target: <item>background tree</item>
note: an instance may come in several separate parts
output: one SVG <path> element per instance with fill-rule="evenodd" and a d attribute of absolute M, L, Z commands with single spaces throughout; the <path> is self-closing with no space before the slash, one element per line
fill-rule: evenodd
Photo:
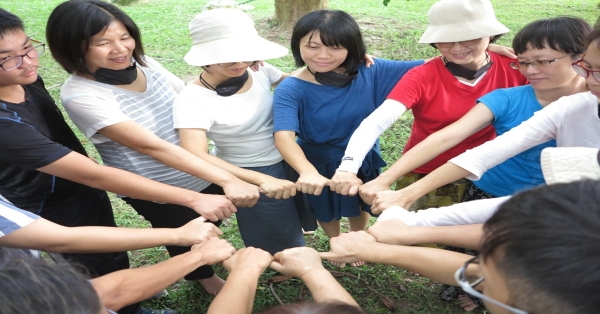
<path fill-rule="evenodd" d="M 275 18 L 280 30 L 287 31 L 291 30 L 300 17 L 312 11 L 323 9 L 327 9 L 328 5 L 328 0 L 275 0 Z"/>

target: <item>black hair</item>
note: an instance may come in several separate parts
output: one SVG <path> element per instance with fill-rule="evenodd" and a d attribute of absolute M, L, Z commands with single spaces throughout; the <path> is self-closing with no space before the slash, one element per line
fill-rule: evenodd
<path fill-rule="evenodd" d="M 140 64 L 145 66 L 143 47 L 139 29 L 133 20 L 124 12 L 112 4 L 98 0 L 72 0 L 64 2 L 56 7 L 49 17 L 46 30 L 47 43 L 54 58 L 68 73 L 85 74 L 91 74 L 84 61 L 93 36 L 102 32 L 114 21 L 118 21 L 123 24 L 135 42 L 135 48 L 133 52 L 133 58 Z"/>
<path fill-rule="evenodd" d="M 590 32 L 586 38 L 585 43 L 586 50 L 588 46 L 595 42 L 598 49 L 600 49 L 600 29 L 594 29 L 591 33 Z"/>
<path fill-rule="evenodd" d="M 325 302 L 321 303 L 309 302 L 303 302 L 287 305 L 273 307 L 260 313 L 263 314 L 328 314 L 332 313 L 341 314 L 364 314 L 363 310 L 353 305 L 340 302 Z"/>
<path fill-rule="evenodd" d="M 488 43 L 492 44 L 490 43 L 495 43 L 498 39 L 504 35 L 505 34 L 497 34 L 499 35 L 490 36 L 490 42 Z M 432 47 L 437 49 L 437 47 L 436 43 L 431 43 L 428 45 L 432 46 Z"/>
<path fill-rule="evenodd" d="M 300 48 L 300 42 L 302 38 L 308 35 L 312 36 L 315 32 L 319 32 L 320 38 L 323 44 L 329 47 L 339 46 L 344 48 L 348 51 L 348 55 L 344 61 L 340 66 L 346 69 L 345 74 L 351 73 L 355 71 L 363 60 L 366 53 L 366 47 L 359 27 L 357 23 L 350 15 L 343 11 L 339 10 L 318 10 L 309 13 L 300 18 L 294 27 L 291 39 L 291 48 L 297 68 L 306 65 L 301 57 Z"/>
<path fill-rule="evenodd" d="M 575 58 L 584 53 L 585 49 L 585 37 L 592 31 L 592 27 L 585 21 L 579 18 L 563 16 L 554 18 L 542 19 L 529 23 L 518 32 L 513 39 L 512 46 L 516 54 L 521 54 L 530 49 L 541 49 L 548 48 L 566 53 Z"/>
<path fill-rule="evenodd" d="M 600 285 L 600 250 L 597 245 L 600 241 L 600 181 L 580 181 L 572 183 L 544 186 L 520 193 L 503 203 L 500 208 L 484 225 L 484 237 L 481 253 L 484 261 L 491 257 L 497 269 L 509 286 L 511 300 L 515 306 L 533 313 L 596 313 L 600 306 L 600 298 L 597 294 L 597 290 Z"/>
<path fill-rule="evenodd" d="M 15 33 L 19 31 L 24 31 L 24 27 L 23 23 L 21 19 L 15 15 L 5 10 L 0 8 L 0 39 L 4 39 L 4 35 L 11 33 Z"/>
<path fill-rule="evenodd" d="M 21 250 L 0 247 L 0 298 L 0 313 L 33 313 L 66 314 L 98 313 L 102 307 L 98 295 L 90 282 L 82 275 L 69 265 L 48 264 L 42 259 L 35 258 Z"/>

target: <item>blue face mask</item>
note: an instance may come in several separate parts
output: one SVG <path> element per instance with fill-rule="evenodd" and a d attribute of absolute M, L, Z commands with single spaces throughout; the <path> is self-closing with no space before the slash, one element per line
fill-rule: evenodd
<path fill-rule="evenodd" d="M 96 80 L 101 83 L 112 85 L 127 85 L 133 83 L 137 78 L 137 69 L 136 64 L 134 61 L 133 64 L 125 69 L 121 70 L 115 70 L 103 68 L 99 68 L 93 75 Z"/>

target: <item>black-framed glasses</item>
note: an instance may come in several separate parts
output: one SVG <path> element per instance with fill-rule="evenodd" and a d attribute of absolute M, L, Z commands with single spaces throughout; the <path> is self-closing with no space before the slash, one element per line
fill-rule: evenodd
<path fill-rule="evenodd" d="M 450 48 L 456 44 L 457 43 L 458 43 L 463 46 L 474 46 L 478 44 L 482 41 L 483 38 L 477 38 L 479 39 L 465 40 L 467 41 L 449 42 L 442 42 L 436 43 L 437 48 L 443 48 L 445 49 Z"/>
<path fill-rule="evenodd" d="M 19 55 L 6 59 L 4 62 L 0 63 L 0 67 L 6 71 L 10 71 L 15 69 L 22 65 L 23 59 L 24 57 L 28 57 L 30 59 L 36 59 L 43 55 L 45 51 L 45 44 L 39 41 L 31 39 L 31 42 L 35 45 L 25 53 L 21 55 Z"/>
<path fill-rule="evenodd" d="M 216 64 L 222 67 L 230 67 L 236 64 L 237 63 L 243 63 L 249 66 L 251 66 L 255 65 L 258 61 L 244 61 L 240 62 L 234 62 L 222 63 L 218 63 Z"/>
<path fill-rule="evenodd" d="M 555 62 L 568 56 L 569 55 L 564 55 L 562 56 L 554 59 L 546 60 L 538 60 L 530 62 L 511 62 L 509 65 L 514 69 L 520 70 L 524 70 L 530 65 L 534 68 L 540 68 L 548 66 Z"/>
<path fill-rule="evenodd" d="M 456 271 L 454 276 L 457 283 L 464 291 L 470 294 L 483 300 L 494 304 L 507 310 L 511 313 L 516 314 L 528 314 L 528 312 L 515 308 L 503 303 L 493 299 L 485 295 L 474 288 L 476 286 L 486 279 L 482 276 L 473 276 L 467 275 L 467 271 L 468 266 L 472 264 L 479 266 L 479 255 L 466 261 L 464 265 Z"/>
<path fill-rule="evenodd" d="M 596 81 L 600 82 L 600 70 L 595 71 L 588 69 L 584 66 L 580 64 L 584 61 L 581 59 L 571 64 L 573 68 L 577 74 L 583 77 L 583 78 L 587 78 L 590 74 L 596 79 Z"/>

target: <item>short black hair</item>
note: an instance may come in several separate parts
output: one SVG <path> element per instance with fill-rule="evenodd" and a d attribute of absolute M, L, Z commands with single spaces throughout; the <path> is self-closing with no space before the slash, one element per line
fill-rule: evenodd
<path fill-rule="evenodd" d="M 600 49 L 600 29 L 594 29 L 591 33 L 590 32 L 586 38 L 585 43 L 586 50 L 592 43 L 594 43 L 595 42 L 598 49 Z"/>
<path fill-rule="evenodd" d="M 592 31 L 592 27 L 585 21 L 576 17 L 563 16 L 559 17 L 537 20 L 528 24 L 519 31 L 513 39 L 512 46 L 516 54 L 521 54 L 530 49 L 541 49 L 548 48 L 566 53 L 576 57 L 584 53 L 585 49 L 585 37 Z"/>
<path fill-rule="evenodd" d="M 339 302 L 324 302 L 320 303 L 312 302 L 301 302 L 287 305 L 272 307 L 260 313 L 263 314 L 327 314 L 331 313 L 344 314 L 364 314 L 363 310 L 351 304 Z"/>
<path fill-rule="evenodd" d="M 133 58 L 140 64 L 145 66 L 143 47 L 139 29 L 133 20 L 124 12 L 112 4 L 98 0 L 73 0 L 64 2 L 56 7 L 49 17 L 46 30 L 47 43 L 54 59 L 70 74 L 91 74 L 85 63 L 85 56 L 89 50 L 90 43 L 93 36 L 106 30 L 113 21 L 121 22 L 135 41 L 135 48 L 133 52 Z"/>
<path fill-rule="evenodd" d="M 97 313 L 103 308 L 98 296 L 91 283 L 81 274 L 68 264 L 63 265 L 46 263 L 43 259 L 35 258 L 21 250 L 0 247 L 0 298 L 0 313 L 32 313 L 65 314 Z"/>
<path fill-rule="evenodd" d="M 4 39 L 4 35 L 11 33 L 15 33 L 19 31 L 24 31 L 24 27 L 23 23 L 21 19 L 15 15 L 5 10 L 0 8 L 0 39 Z"/>
<path fill-rule="evenodd" d="M 356 21 L 346 12 L 339 10 L 318 10 L 309 13 L 300 18 L 294 27 L 291 39 L 291 48 L 297 68 L 306 65 L 301 57 L 300 48 L 300 42 L 303 37 L 310 34 L 311 36 L 318 31 L 323 44 L 327 46 L 340 46 L 345 48 L 348 52 L 346 59 L 340 66 L 346 69 L 345 74 L 353 73 L 364 59 L 366 52 L 366 47 L 359 27 Z"/>
<path fill-rule="evenodd" d="M 597 245 L 600 241 L 600 181 L 589 180 L 565 184 L 538 187 L 518 194 L 502 204 L 500 208 L 484 225 L 484 237 L 481 254 L 484 260 L 492 258 L 499 272 L 510 286 L 511 301 L 516 306 L 533 313 L 596 313 L 600 307 L 600 298 L 597 294 L 597 290 L 600 285 L 600 250 Z"/>

